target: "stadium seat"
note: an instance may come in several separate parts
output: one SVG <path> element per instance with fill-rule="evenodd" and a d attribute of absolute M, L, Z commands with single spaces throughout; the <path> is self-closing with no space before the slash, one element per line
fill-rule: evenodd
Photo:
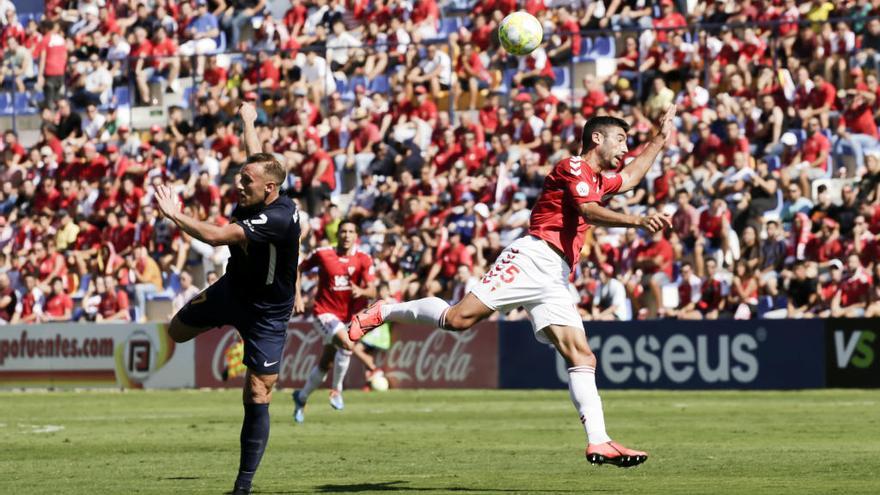
<path fill-rule="evenodd" d="M 512 88 L 513 84 L 513 76 L 517 73 L 517 69 L 506 69 L 503 71 L 501 84 L 497 90 L 504 92 L 508 92 Z"/>
<path fill-rule="evenodd" d="M 768 171 L 772 172 L 781 169 L 781 160 L 779 156 L 775 155 L 772 155 L 765 158 L 768 165 Z"/>
<path fill-rule="evenodd" d="M 217 43 L 217 48 L 210 54 L 219 54 L 225 52 L 227 48 L 226 46 L 227 44 L 225 32 L 221 30 L 219 35 L 216 39 Z"/>
<path fill-rule="evenodd" d="M 353 92 L 357 86 L 363 86 L 366 90 L 369 86 L 368 81 L 364 76 L 358 75 L 359 76 L 354 76 L 349 79 L 348 83 L 348 87 L 349 91 Z"/>
<path fill-rule="evenodd" d="M 555 79 L 553 87 L 564 88 L 571 88 L 571 80 L 570 69 L 567 67 L 553 67 L 554 79 Z"/>
<path fill-rule="evenodd" d="M 389 82 L 387 76 L 383 75 L 379 75 L 375 78 L 369 82 L 369 90 L 372 92 L 387 94 L 390 89 Z"/>
<path fill-rule="evenodd" d="M 766 222 L 766 221 L 771 220 L 780 220 L 783 211 L 783 207 L 784 199 L 782 189 L 781 187 L 777 187 L 776 193 L 777 205 L 775 209 L 767 211 L 762 214 L 762 220 Z"/>
<path fill-rule="evenodd" d="M 119 86 L 114 89 L 114 99 L 117 107 L 126 107 L 131 106 L 130 89 L 126 86 Z"/>
<path fill-rule="evenodd" d="M 71 296 L 74 298 L 83 298 L 88 289 L 91 279 L 91 273 L 84 273 L 81 277 L 79 286 L 76 292 Z"/>
<path fill-rule="evenodd" d="M 572 59 L 576 63 L 583 62 L 589 60 L 589 54 L 592 48 L 592 39 L 588 37 L 582 37 L 580 44 L 579 54 Z"/>
<path fill-rule="evenodd" d="M 449 34 L 456 32 L 462 25 L 461 18 L 459 17 L 450 17 L 448 18 L 444 18 L 440 20 L 440 25 L 438 31 L 438 37 L 443 39 L 448 38 Z"/>
<path fill-rule="evenodd" d="M 350 91 L 351 89 L 348 84 L 348 81 L 344 79 L 334 78 L 336 86 L 336 91 L 341 94 L 345 94 L 345 93 Z"/>
<path fill-rule="evenodd" d="M 615 45 L 613 37 L 598 37 L 593 44 L 591 52 L 594 58 L 598 58 L 615 57 L 616 55 Z"/>
<path fill-rule="evenodd" d="M 0 114 L 9 115 L 13 113 L 12 102 L 11 94 L 6 92 L 0 92 Z"/>
<path fill-rule="evenodd" d="M 25 93 L 15 93 L 14 98 L 13 105 L 15 113 L 20 115 L 25 114 L 32 114 L 37 113 L 38 109 L 30 105 L 29 99 L 29 95 Z"/>

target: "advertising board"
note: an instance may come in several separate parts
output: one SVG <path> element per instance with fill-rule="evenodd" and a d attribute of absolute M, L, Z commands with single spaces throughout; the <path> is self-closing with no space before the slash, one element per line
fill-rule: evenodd
<path fill-rule="evenodd" d="M 783 320 L 728 321 L 684 321 L 661 320 L 633 322 L 625 324 L 613 322 L 590 322 L 586 323 L 590 345 L 598 360 L 597 376 L 600 388 L 724 389 L 792 389 L 822 387 L 825 383 L 824 370 L 825 359 L 822 321 L 816 320 L 787 321 Z M 535 341 L 531 327 L 527 322 L 502 322 L 499 327 L 500 388 L 563 388 L 567 386 L 567 366 L 552 347 Z"/>
<path fill-rule="evenodd" d="M 176 344 L 168 338 L 163 324 L 124 324 L 90 325 L 63 323 L 63 324 L 17 325 L 5 326 L 0 337 L 0 387 L 84 387 L 167 388 L 189 387 L 193 386 L 193 343 Z"/>

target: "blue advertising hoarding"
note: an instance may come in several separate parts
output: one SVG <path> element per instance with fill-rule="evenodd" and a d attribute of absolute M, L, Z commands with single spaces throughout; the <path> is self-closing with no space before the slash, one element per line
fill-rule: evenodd
<path fill-rule="evenodd" d="M 823 387 L 825 383 L 825 362 L 824 325 L 821 320 L 678 321 L 674 320 L 623 322 L 589 322 L 585 324 L 591 347 L 598 358 L 597 378 L 601 388 L 735 389 L 794 389 Z M 567 388 L 567 366 L 551 346 L 535 341 L 529 321 L 500 322 L 499 337 L 499 388 Z"/>

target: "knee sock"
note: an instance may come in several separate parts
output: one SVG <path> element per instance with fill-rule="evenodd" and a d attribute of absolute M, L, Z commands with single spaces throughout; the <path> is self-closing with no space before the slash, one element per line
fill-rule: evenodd
<path fill-rule="evenodd" d="M 310 372 L 306 382 L 299 394 L 300 400 L 305 402 L 310 394 L 323 383 L 327 376 L 327 372 L 320 369 L 319 366 L 315 365 Z"/>
<path fill-rule="evenodd" d="M 590 444 L 604 443 L 611 440 L 606 431 L 601 399 L 596 386 L 595 375 L 595 368 L 588 366 L 577 366 L 568 368 L 570 397 L 579 414 Z"/>
<path fill-rule="evenodd" d="M 407 302 L 394 304 L 386 304 L 382 306 L 382 316 L 385 321 L 400 323 L 419 323 L 437 326 L 443 329 L 445 322 L 445 311 L 451 306 L 442 299 L 435 297 L 429 297 Z"/>
<path fill-rule="evenodd" d="M 240 440 L 241 447 L 239 472 L 235 483 L 236 487 L 250 487 L 256 470 L 259 464 L 267 443 L 270 427 L 269 404 L 244 404 L 244 419 L 241 431 Z"/>
<path fill-rule="evenodd" d="M 343 382 L 350 364 L 352 353 L 351 351 L 343 349 L 337 349 L 334 361 L 334 366 L 332 387 L 333 389 L 341 392 L 343 387 Z"/>

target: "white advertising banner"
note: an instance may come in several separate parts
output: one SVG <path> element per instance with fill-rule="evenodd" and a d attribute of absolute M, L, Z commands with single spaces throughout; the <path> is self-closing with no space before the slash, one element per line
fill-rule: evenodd
<path fill-rule="evenodd" d="M 163 324 L 64 324 L 14 325 L 0 327 L 0 387 L 12 388 L 27 387 L 80 387 L 169 388 L 192 387 L 194 383 L 194 343 L 176 344 L 168 337 Z"/>

